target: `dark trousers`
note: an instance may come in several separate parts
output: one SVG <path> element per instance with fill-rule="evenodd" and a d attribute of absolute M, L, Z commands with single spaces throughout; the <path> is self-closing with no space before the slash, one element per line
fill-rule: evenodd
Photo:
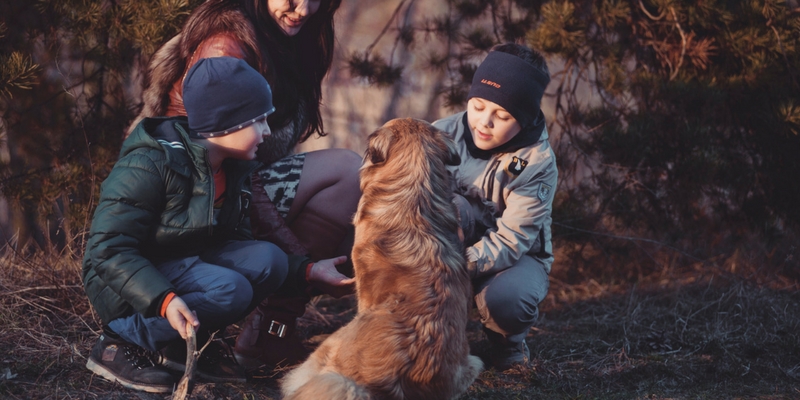
<path fill-rule="evenodd" d="M 260 241 L 231 241 L 196 256 L 163 262 L 155 265 L 174 286 L 177 294 L 198 316 L 201 330 L 211 331 L 223 328 L 245 317 L 265 298 L 276 291 L 286 279 L 288 264 L 287 255 L 272 243 Z M 111 321 L 108 326 L 123 339 L 152 351 L 157 351 L 172 341 L 180 338 L 179 333 L 171 327 L 167 319 L 160 317 L 145 318 L 140 314 L 136 314 Z"/>

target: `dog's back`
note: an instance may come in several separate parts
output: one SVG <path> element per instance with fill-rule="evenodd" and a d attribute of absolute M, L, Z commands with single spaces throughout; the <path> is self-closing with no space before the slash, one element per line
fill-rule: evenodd
<path fill-rule="evenodd" d="M 361 174 L 362 196 L 355 218 L 356 236 L 352 255 L 357 286 L 358 312 L 354 320 L 327 338 L 305 363 L 288 374 L 283 384 L 284 394 L 299 399 L 317 398 L 308 393 L 325 393 L 325 398 L 368 398 L 361 395 L 384 399 L 440 399 L 455 398 L 466 390 L 483 367 L 480 359 L 470 355 L 466 334 L 467 314 L 471 296 L 471 285 L 466 272 L 463 247 L 457 236 L 458 225 L 446 165 L 459 163 L 453 142 L 426 122 L 408 119 L 390 121 L 371 135 Z"/>
<path fill-rule="evenodd" d="M 460 162 L 455 145 L 439 131 L 426 122 L 412 119 L 394 119 L 370 135 L 365 160 L 360 172 L 362 195 L 354 220 L 356 231 L 352 257 L 357 273 L 356 277 L 357 285 L 367 289 L 358 291 L 359 311 L 379 303 L 392 293 L 411 293 L 425 290 L 431 282 L 431 276 L 441 279 L 447 288 L 470 288 L 466 272 L 463 246 L 458 238 L 458 222 L 452 200 L 452 190 L 446 165 L 456 165 Z"/>
<path fill-rule="evenodd" d="M 289 396 L 285 397 L 285 400 L 290 400 L 295 399 L 300 400 L 304 399 L 308 400 L 317 399 L 356 400 L 371 400 L 372 398 L 368 391 L 364 388 L 360 386 L 354 381 L 337 373 L 323 373 L 315 376 Z"/>

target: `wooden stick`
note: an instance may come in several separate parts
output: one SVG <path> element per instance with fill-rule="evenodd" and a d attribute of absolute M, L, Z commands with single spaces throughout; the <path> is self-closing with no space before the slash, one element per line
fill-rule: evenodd
<path fill-rule="evenodd" d="M 172 400 L 186 400 L 190 395 L 194 383 L 193 378 L 197 367 L 197 363 L 203 351 L 210 345 L 218 331 L 212 332 L 208 340 L 199 351 L 197 349 L 196 332 L 193 326 L 188 324 L 188 332 L 186 340 L 187 344 L 187 357 L 185 367 L 185 371 L 173 395 Z"/>
<path fill-rule="evenodd" d="M 194 373 L 196 369 L 196 363 L 201 352 L 196 351 L 197 347 L 196 338 L 196 333 L 194 327 L 190 324 L 188 324 L 188 334 L 186 339 L 187 347 L 187 356 L 184 375 L 182 377 L 173 396 L 173 400 L 184 400 L 188 398 L 192 388 Z"/>

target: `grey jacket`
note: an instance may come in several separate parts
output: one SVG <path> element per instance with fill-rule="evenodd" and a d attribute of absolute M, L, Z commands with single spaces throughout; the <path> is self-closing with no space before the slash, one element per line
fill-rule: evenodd
<path fill-rule="evenodd" d="M 433 122 L 434 126 L 450 135 L 458 146 L 462 164 L 450 168 L 456 185 L 456 193 L 465 197 L 472 207 L 471 214 L 476 217 L 478 226 L 482 226 L 484 230 L 480 239 L 467 249 L 468 267 L 474 279 L 495 274 L 514 265 L 523 255 L 527 254 L 541 261 L 548 273 L 554 260 L 551 239 L 551 215 L 558 174 L 555 156 L 549 144 L 546 128 L 538 142 L 510 153 L 496 153 L 487 160 L 471 157 L 463 137 L 471 132 L 463 123 L 465 111 Z"/>

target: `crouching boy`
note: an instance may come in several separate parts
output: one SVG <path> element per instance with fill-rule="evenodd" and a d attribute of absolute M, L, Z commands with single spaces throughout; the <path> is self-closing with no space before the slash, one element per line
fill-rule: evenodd
<path fill-rule="evenodd" d="M 183 83 L 183 96 L 188 116 L 149 118 L 142 121 L 123 144 L 120 157 L 103 184 L 87 243 L 82 273 L 86 293 L 103 323 L 103 330 L 88 359 L 87 369 L 129 388 L 152 392 L 170 392 L 185 367 L 187 325 L 197 328 L 199 343 L 205 343 L 211 333 L 243 318 L 268 295 L 295 278 L 288 271 L 290 258 L 272 243 L 253 240 L 249 223 L 249 174 L 259 165 L 255 160 L 256 148 L 271 131 L 265 118 L 274 110 L 271 90 L 265 79 L 242 60 L 226 57 L 202 59 L 189 70 Z M 215 339 L 198 362 L 198 378 L 214 381 L 244 382 L 244 373 L 223 341 Z M 334 268 L 334 260 L 319 261 Z"/>
<path fill-rule="evenodd" d="M 550 228 L 553 197 L 557 181 L 556 159 L 550 146 L 540 103 L 551 76 L 542 55 L 519 44 L 495 45 L 476 71 L 468 97 L 467 110 L 434 122 L 434 126 L 450 134 L 459 146 L 461 164 L 450 168 L 457 187 L 455 201 L 458 206 L 467 249 L 468 269 L 472 276 L 477 307 L 491 348 L 484 361 L 487 365 L 502 370 L 514 365 L 528 363 L 530 353 L 525 338 L 538 316 L 538 305 L 545 297 L 549 284 L 548 276 L 553 259 Z"/>

